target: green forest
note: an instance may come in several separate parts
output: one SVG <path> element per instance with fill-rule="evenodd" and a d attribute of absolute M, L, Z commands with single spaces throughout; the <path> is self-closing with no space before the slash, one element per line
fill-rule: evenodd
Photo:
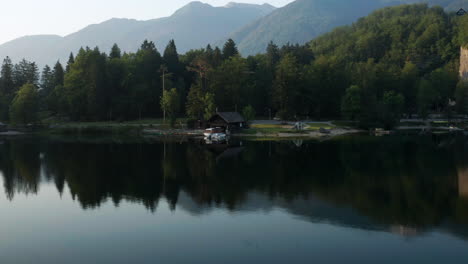
<path fill-rule="evenodd" d="M 152 41 L 144 41 L 136 53 L 122 53 L 117 44 L 107 53 L 95 48 L 83 47 L 63 65 L 59 61 L 52 67 L 46 66 L 40 71 L 35 63 L 23 60 L 15 64 L 7 57 L 1 66 L 0 85 L 0 121 L 23 124 L 39 122 L 45 117 L 53 117 L 59 120 L 80 121 L 119 121 L 166 117 L 173 121 L 178 117 L 204 120 L 216 111 L 254 111 L 257 116 L 274 116 L 284 119 L 343 119 L 356 121 L 362 127 L 393 126 L 403 116 L 417 115 L 424 118 L 432 112 L 447 115 L 468 114 L 468 86 L 459 80 L 459 63 L 460 47 L 468 43 L 468 15 L 460 16 L 446 12 L 440 7 L 429 7 L 425 4 L 415 4 L 381 9 L 349 26 L 340 27 L 304 45 L 286 45 L 281 48 L 270 42 L 265 53 L 242 58 L 233 40 L 228 40 L 222 48 L 208 46 L 204 49 L 192 50 L 184 54 L 178 54 L 175 41 L 170 41 L 161 54 Z"/>

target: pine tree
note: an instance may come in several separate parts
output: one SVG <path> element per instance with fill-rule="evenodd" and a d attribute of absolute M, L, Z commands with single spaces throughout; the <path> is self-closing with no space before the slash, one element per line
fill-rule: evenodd
<path fill-rule="evenodd" d="M 3 95 L 8 95 L 12 93 L 14 89 L 13 74 L 13 67 L 14 67 L 10 58 L 6 57 L 3 61 L 0 74 L 0 94 Z"/>
<path fill-rule="evenodd" d="M 71 67 L 71 66 L 75 61 L 75 59 L 73 53 L 70 53 L 68 61 L 66 66 L 66 70 L 64 71 L 69 72 Z"/>
<path fill-rule="evenodd" d="M 229 58 L 234 56 L 239 55 L 239 53 L 237 47 L 235 43 L 232 39 L 229 39 L 225 44 L 224 43 L 222 55 L 223 53 L 223 59 L 229 59 Z"/>
<path fill-rule="evenodd" d="M 9 121 L 9 109 L 10 103 L 14 95 L 14 90 L 15 90 L 14 86 L 13 75 L 13 65 L 11 59 L 8 57 L 6 57 L 3 62 L 0 73 L 0 121 Z"/>
<path fill-rule="evenodd" d="M 41 76 L 41 81 L 40 85 L 42 92 L 43 95 L 46 96 L 52 91 L 55 86 L 54 79 L 54 75 L 51 69 L 48 65 L 46 65 L 43 70 Z"/>
<path fill-rule="evenodd" d="M 276 77 L 274 82 L 273 93 L 273 99 L 277 107 L 278 113 L 281 118 L 291 118 L 295 116 L 297 112 L 297 102 L 300 96 L 300 82 L 301 84 L 299 66 L 295 57 L 290 54 L 286 54 L 280 61 L 277 66 L 276 73 Z"/>
<path fill-rule="evenodd" d="M 109 58 L 112 59 L 117 59 L 121 58 L 121 49 L 119 48 L 117 44 L 114 44 L 111 49 L 111 51 L 109 55 Z"/>
<path fill-rule="evenodd" d="M 218 67 L 221 63 L 223 59 L 223 56 L 221 50 L 220 51 L 219 47 L 216 47 L 213 52 L 212 65 L 212 67 Z"/>
<path fill-rule="evenodd" d="M 211 46 L 209 43 L 205 49 L 205 58 L 207 62 L 211 65 L 213 65 L 213 59 L 214 51 Z"/>
<path fill-rule="evenodd" d="M 270 67 L 272 68 L 276 67 L 275 66 L 278 62 L 280 58 L 280 52 L 278 46 L 276 45 L 271 41 L 268 45 L 266 51 L 267 62 Z"/>
<path fill-rule="evenodd" d="M 13 78 L 15 87 L 20 87 L 28 83 L 35 85 L 36 87 L 39 86 L 39 71 L 37 66 L 36 63 L 28 61 L 24 59 L 14 66 L 13 73 Z"/>
<path fill-rule="evenodd" d="M 53 71 L 54 79 L 54 89 L 55 87 L 55 86 L 62 85 L 63 87 L 64 81 L 64 71 L 63 67 L 59 61 L 58 60 L 54 67 Z"/>
<path fill-rule="evenodd" d="M 180 64 L 179 57 L 176 46 L 174 40 L 170 40 L 164 51 L 163 58 L 163 60 L 168 69 L 169 72 L 173 74 L 171 79 L 174 81 L 178 79 L 180 76 L 183 70 L 183 66 Z"/>

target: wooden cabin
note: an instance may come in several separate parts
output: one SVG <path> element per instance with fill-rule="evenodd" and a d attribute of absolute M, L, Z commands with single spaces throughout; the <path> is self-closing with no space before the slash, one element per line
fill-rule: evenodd
<path fill-rule="evenodd" d="M 459 11 L 458 10 L 456 14 L 459 16 L 465 15 L 467 13 L 462 7 Z"/>
<path fill-rule="evenodd" d="M 234 130 L 238 130 L 246 127 L 246 122 L 240 113 L 236 112 L 218 112 L 212 116 L 208 121 L 208 125 L 211 127 L 220 127 L 226 130 L 232 131 Z"/>

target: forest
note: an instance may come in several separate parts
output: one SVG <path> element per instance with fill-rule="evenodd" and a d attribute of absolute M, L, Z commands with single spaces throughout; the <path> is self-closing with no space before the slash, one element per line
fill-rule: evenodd
<path fill-rule="evenodd" d="M 447 115 L 468 114 L 468 86 L 459 80 L 459 63 L 460 47 L 468 43 L 468 15 L 460 16 L 445 12 L 441 7 L 428 7 L 425 3 L 383 8 L 349 26 L 340 27 L 304 45 L 287 45 L 279 47 L 273 43 L 269 44 L 265 53 L 242 58 L 233 40 L 228 40 L 221 48 L 209 46 L 178 55 L 175 41 L 170 41 L 164 51 L 159 52 L 152 41 L 144 41 L 136 53 L 122 52 L 116 43 L 108 54 L 96 48 L 82 47 L 76 55 L 72 54 L 66 64 L 59 62 L 52 66 L 46 66 L 40 71 L 35 63 L 23 60 L 15 64 L 7 57 L 3 60 L 0 76 L 0 121 L 23 124 L 40 122 L 45 118 L 67 121 L 118 121 L 166 117 L 173 121 L 180 116 L 202 121 L 217 111 L 247 111 L 261 117 L 276 117 L 289 120 L 306 119 L 343 119 L 355 121 L 362 127 L 393 127 L 402 116 L 418 116 L 424 118 L 433 113 Z"/>

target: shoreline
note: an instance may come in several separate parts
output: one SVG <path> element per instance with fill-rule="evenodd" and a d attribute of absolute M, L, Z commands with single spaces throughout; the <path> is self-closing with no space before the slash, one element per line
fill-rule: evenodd
<path fill-rule="evenodd" d="M 0 133 L 0 137 L 12 137 L 26 135 L 56 135 L 85 136 L 129 136 L 142 137 L 151 136 L 174 137 L 203 137 L 204 129 L 171 128 L 163 124 L 147 122 L 136 124 L 129 123 L 125 124 L 111 123 L 81 123 L 54 125 L 47 127 L 38 127 L 27 129 L 13 127 Z M 232 138 L 273 139 L 328 139 L 340 136 L 356 134 L 369 133 L 369 131 L 346 126 L 340 126 L 333 123 L 333 121 L 319 122 L 309 121 L 305 130 L 299 131 L 293 130 L 290 123 L 273 121 L 256 120 L 250 128 L 239 131 L 230 135 Z M 384 131 L 389 133 L 398 132 L 414 131 L 441 132 L 454 132 L 465 131 L 462 129 L 442 126 L 436 127 L 402 125 L 397 127 L 391 131 Z"/>

